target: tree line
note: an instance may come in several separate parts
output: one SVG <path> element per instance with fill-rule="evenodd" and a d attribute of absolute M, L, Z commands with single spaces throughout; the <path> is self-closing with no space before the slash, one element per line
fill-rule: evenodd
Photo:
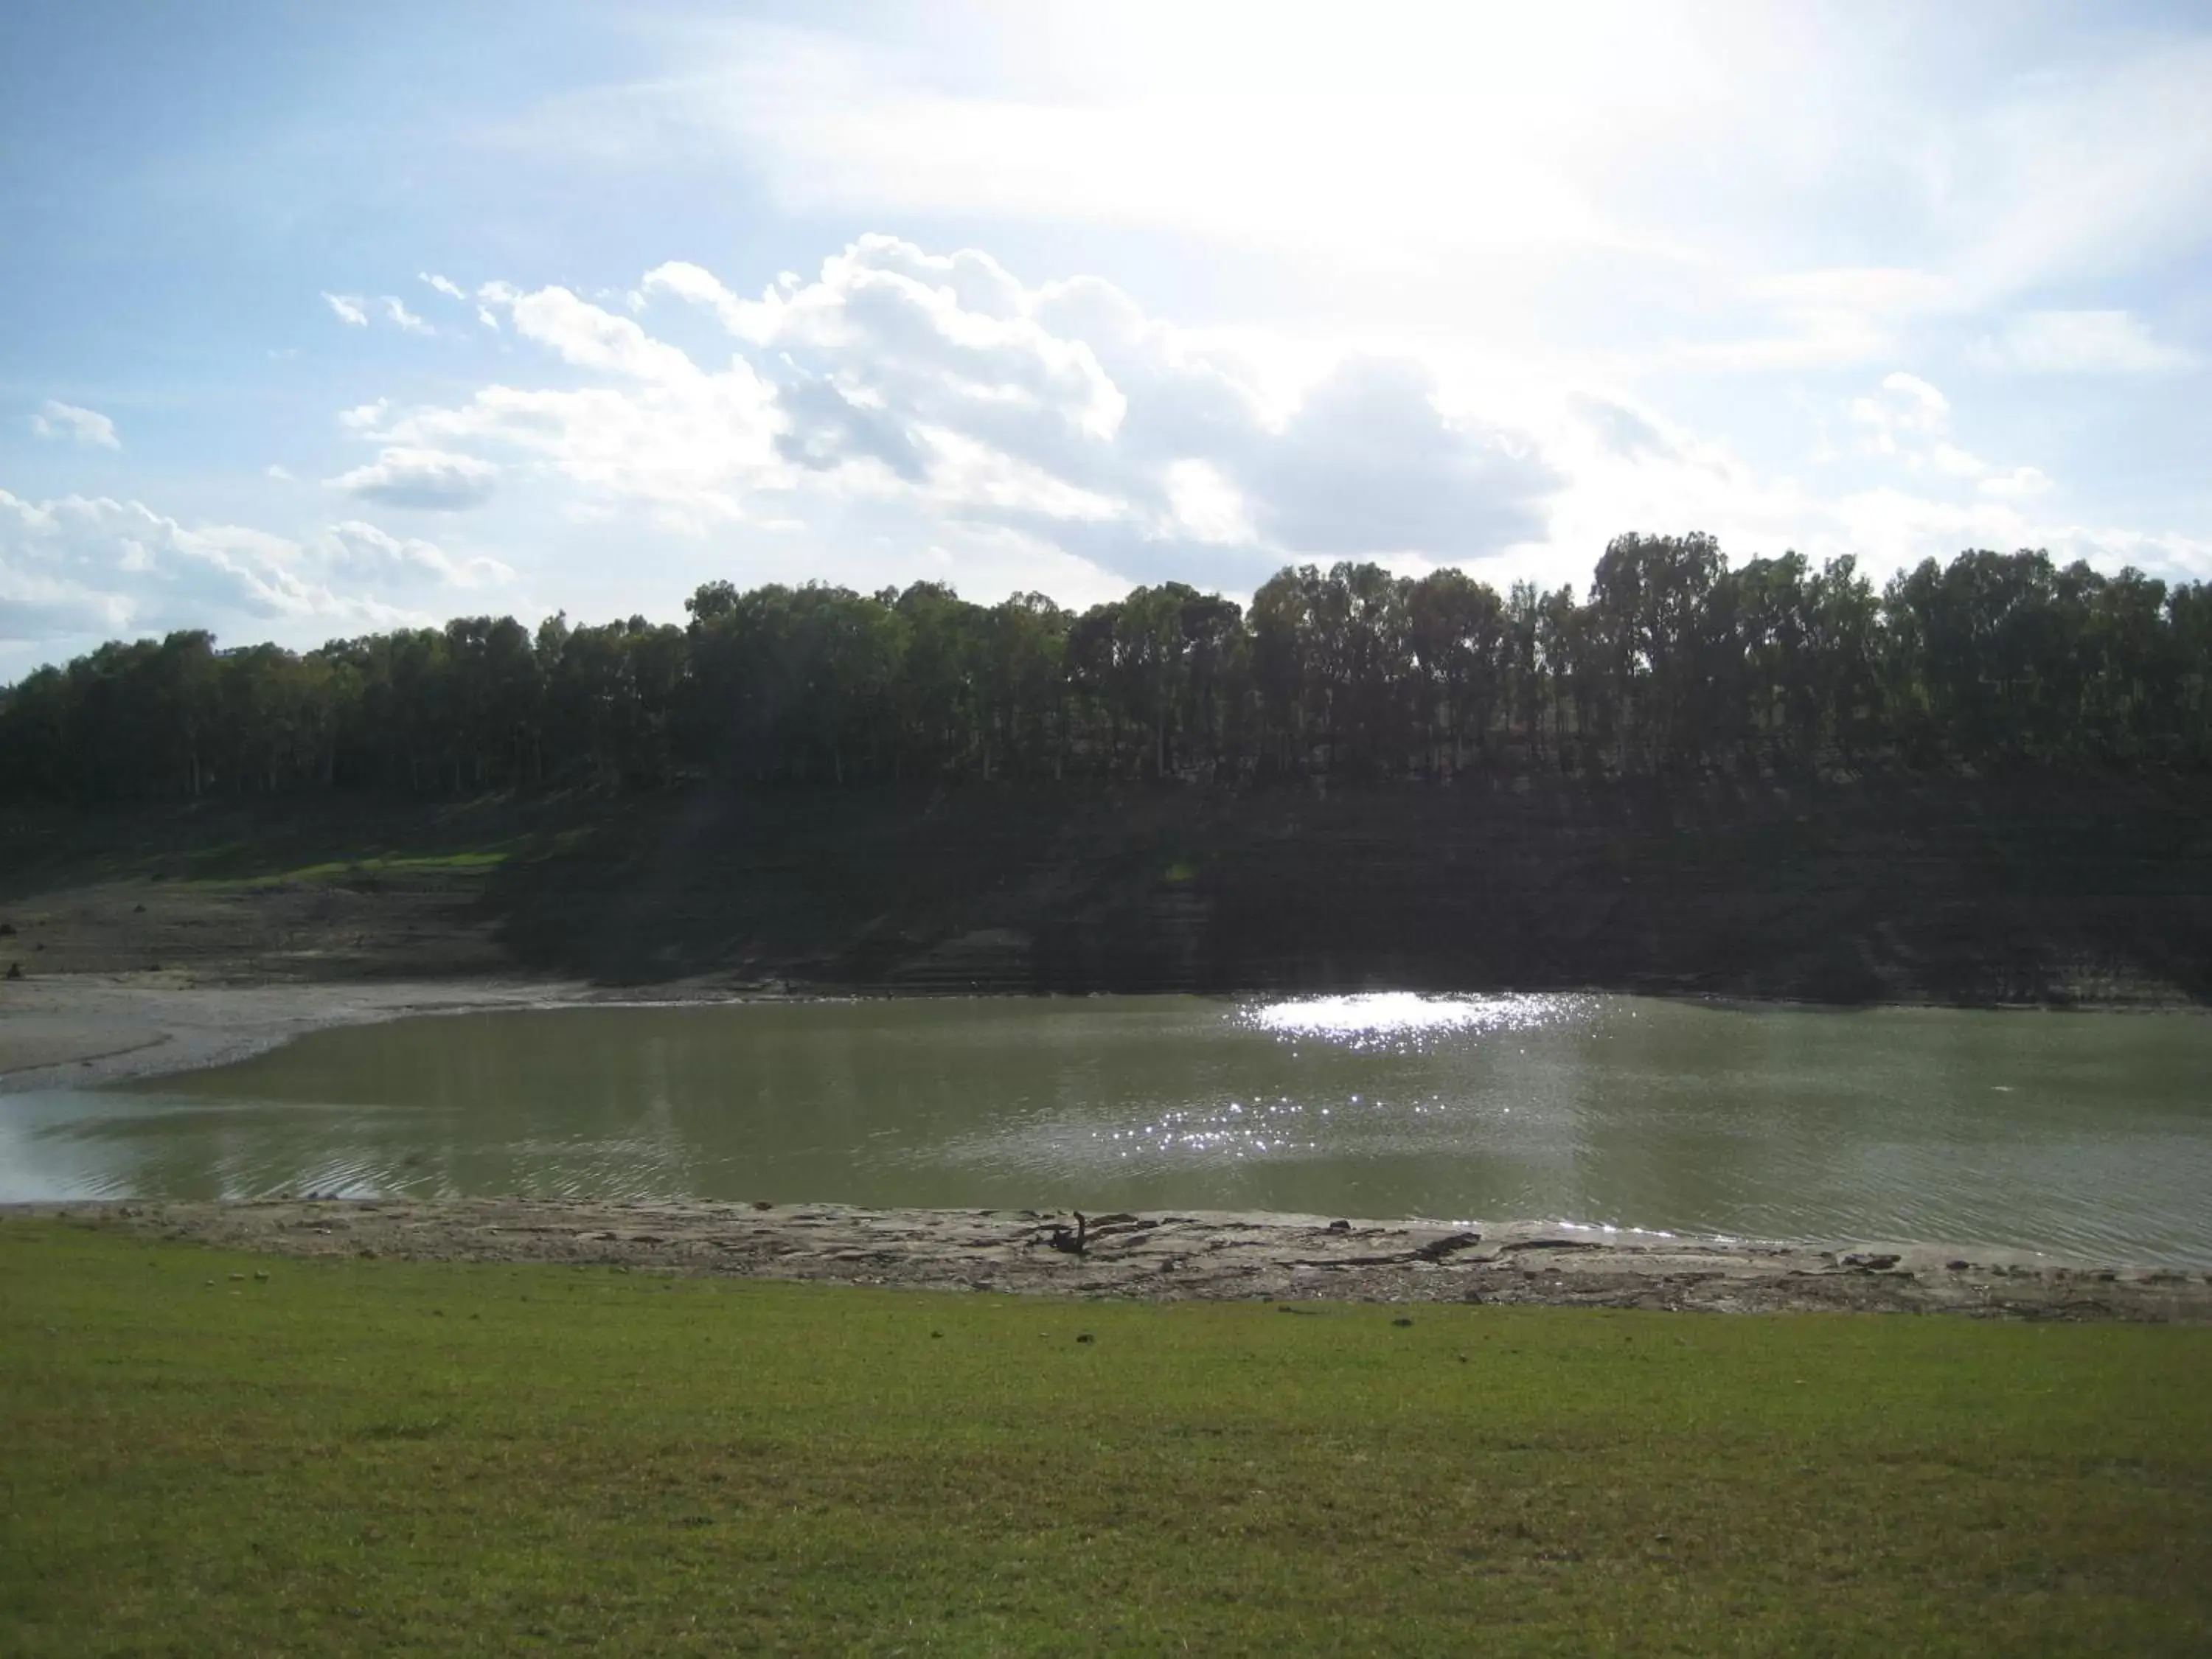
<path fill-rule="evenodd" d="M 1585 594 L 1516 582 L 1504 593 L 1452 568 L 1409 578 L 1367 562 L 1284 568 L 1245 605 L 1171 581 L 1076 613 L 1036 592 L 981 606 L 934 582 L 864 594 L 827 585 L 699 587 L 683 625 L 480 617 L 332 642 L 301 654 L 266 644 L 221 650 L 204 631 L 108 645 L 0 690 L 0 797 L 81 802 L 383 788 L 444 796 L 521 787 L 652 787 L 698 777 L 838 783 L 865 780 L 1405 778 L 1548 770 L 1604 775 L 1753 767 L 1984 768 L 2023 763 L 2197 768 L 2212 763 L 2212 590 L 2017 552 L 1970 551 L 1899 574 L 1878 592 L 1847 556 L 1815 567 L 1794 552 L 1732 566 L 1711 537 L 1627 535 L 1607 546 Z"/>

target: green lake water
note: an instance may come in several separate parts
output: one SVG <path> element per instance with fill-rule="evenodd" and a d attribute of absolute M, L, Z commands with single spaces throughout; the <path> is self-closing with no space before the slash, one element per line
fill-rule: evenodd
<path fill-rule="evenodd" d="M 1397 994 L 1320 1000 L 1135 998 L 879 1000 L 528 1011 L 421 1018 L 319 1033 L 237 1065 L 111 1090 L 0 1094 L 0 1198 L 247 1196 L 283 1193 L 802 1200 L 944 1206 L 1276 1209 L 1341 1215 L 1540 1219 L 1737 1237 L 1932 1240 L 2157 1264 L 2212 1264 L 2212 1020 L 2193 1015 L 1742 1008 L 1584 994 L 1425 998 Z"/>

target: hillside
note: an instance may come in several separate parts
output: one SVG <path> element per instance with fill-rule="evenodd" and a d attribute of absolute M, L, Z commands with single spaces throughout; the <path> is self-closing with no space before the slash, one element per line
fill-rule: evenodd
<path fill-rule="evenodd" d="M 1813 1000 L 2157 1004 L 2212 1002 L 2212 786 L 2194 778 L 2040 775 L 1996 781 L 1876 779 L 1843 783 L 1514 781 L 1346 791 L 957 786 L 674 790 L 623 797 L 507 795 L 441 806 L 370 798 L 9 814 L 0 820 L 0 955 L 29 975 L 150 969 L 229 981 L 526 975 L 646 987 L 682 981 L 917 991 L 1571 988 Z"/>

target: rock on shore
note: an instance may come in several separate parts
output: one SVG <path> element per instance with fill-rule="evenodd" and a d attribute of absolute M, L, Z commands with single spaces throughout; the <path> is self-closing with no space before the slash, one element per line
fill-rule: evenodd
<path fill-rule="evenodd" d="M 1924 1244 L 1838 1247 L 1697 1239 L 1533 1223 L 1475 1224 L 1206 1212 L 1088 1216 L 1080 1252 L 1070 1248 L 1077 1221 L 1070 1212 L 863 1208 L 820 1204 L 567 1202 L 507 1198 L 427 1201 L 307 1198 L 268 1201 L 48 1204 L 13 1208 L 167 1238 L 294 1256 L 571 1264 L 642 1271 L 1128 1299 L 1343 1300 L 1530 1304 L 1743 1313 L 1839 1310 L 2079 1321 L 2212 1323 L 2212 1273 L 2057 1264 L 2033 1255 L 1957 1251 Z"/>

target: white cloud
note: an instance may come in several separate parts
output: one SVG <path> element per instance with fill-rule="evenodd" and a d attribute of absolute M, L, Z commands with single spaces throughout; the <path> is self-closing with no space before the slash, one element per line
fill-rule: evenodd
<path fill-rule="evenodd" d="M 1904 406 L 1904 412 L 1895 418 L 1902 429 L 1925 432 L 1942 430 L 1948 422 L 1950 405 L 1948 398 L 1929 381 L 1903 372 L 1893 372 L 1885 376 L 1881 386 Z"/>
<path fill-rule="evenodd" d="M 909 491 L 927 512 L 1020 522 L 1091 561 L 1139 576 L 1250 574 L 1283 557 L 1427 549 L 1446 556 L 1478 556 L 1540 531 L 1542 498 L 1557 482 L 1525 444 L 1440 413 L 1428 376 L 1401 360 L 1345 356 L 1281 404 L 1264 394 L 1249 363 L 1142 313 L 1123 293 L 1092 277 L 1027 286 L 988 256 L 973 250 L 938 256 L 889 236 L 870 235 L 826 261 L 815 281 L 782 277 L 755 301 L 740 298 L 698 266 L 660 266 L 645 278 L 641 296 L 675 295 L 707 309 L 777 371 L 781 453 L 811 476 Z"/>
<path fill-rule="evenodd" d="M 349 429 L 394 447 L 453 451 L 454 445 L 491 446 L 538 460 L 599 501 L 634 501 L 647 506 L 664 524 L 694 530 L 743 517 L 742 496 L 784 481 L 791 471 L 775 447 L 781 421 L 772 387 L 740 358 L 720 373 L 703 371 L 684 353 L 562 289 L 526 293 L 488 284 L 495 303 L 507 304 L 516 331 L 525 339 L 547 348 L 570 367 L 608 377 L 612 383 L 554 390 L 486 386 L 463 404 L 395 412 L 385 400 L 344 413 L 340 419 Z"/>
<path fill-rule="evenodd" d="M 423 336 L 434 335 L 438 331 L 422 317 L 409 309 L 403 301 L 396 295 L 382 295 L 372 301 L 362 296 L 325 292 L 322 296 L 336 317 L 349 326 L 366 328 L 370 325 L 372 303 L 386 320 L 404 332 Z M 459 292 L 443 278 L 423 277 L 434 286 L 443 283 L 441 292 Z"/>
<path fill-rule="evenodd" d="M 1176 526 L 1197 541 L 1218 544 L 1249 543 L 1257 537 L 1242 493 L 1214 465 L 1201 459 L 1181 459 L 1170 464 L 1164 477 L 1166 495 Z"/>
<path fill-rule="evenodd" d="M 1110 28 L 1061 9 L 1040 27 L 1084 34 L 1048 49 L 1059 96 L 978 85 L 951 92 L 923 57 L 873 43 L 770 26 L 723 28 L 671 76 L 556 100 L 502 139 L 539 151 L 583 153 L 603 161 L 656 161 L 731 149 L 745 155 L 779 202 L 893 218 L 951 216 L 1166 227 L 1250 246 L 1321 251 L 1382 264 L 1403 253 L 1619 243 L 1557 143 L 1580 95 L 1604 99 L 1620 120 L 1678 100 L 1696 80 L 1667 30 L 1625 11 L 1600 28 L 1542 12 L 1380 14 L 1352 30 L 1285 14 L 1124 9 Z"/>
<path fill-rule="evenodd" d="M 112 421 L 106 414 L 51 399 L 44 403 L 32 422 L 33 434 L 44 439 L 73 441 L 84 446 L 118 450 L 122 447 Z"/>
<path fill-rule="evenodd" d="M 1474 557 L 1541 536 L 1546 524 L 1541 501 L 1559 486 L 1559 477 L 1524 441 L 1444 421 L 1435 407 L 1433 385 L 1424 369 L 1402 361 L 1356 360 L 1343 363 L 1310 390 L 1293 418 L 1240 465 L 1257 520 L 1271 542 L 1286 551 L 1330 556 L 1413 551 L 1448 561 Z"/>
<path fill-rule="evenodd" d="M 1988 464 L 1978 457 L 1947 441 L 1937 441 L 1928 453 L 1937 471 L 1952 477 L 1964 478 L 1980 478 L 1990 471 Z"/>
<path fill-rule="evenodd" d="M 327 483 L 362 499 L 392 506 L 449 511 L 480 506 L 491 497 L 500 472 L 496 466 L 471 455 L 434 449 L 395 446 L 383 448 L 375 462 L 350 470 Z"/>
<path fill-rule="evenodd" d="M 0 638 L 20 642 L 60 634 L 110 631 L 153 631 L 204 625 L 213 617 L 252 620 L 255 625 L 340 608 L 334 598 L 301 578 L 292 567 L 297 550 L 289 544 L 239 526 L 186 527 L 135 501 L 71 496 L 34 504 L 0 489 Z"/>
<path fill-rule="evenodd" d="M 436 332 L 422 318 L 410 312 L 398 296 L 386 295 L 383 298 L 382 304 L 389 319 L 404 332 L 427 336 Z"/>
<path fill-rule="evenodd" d="M 1959 475 L 1978 473 L 1984 464 L 1944 441 L 1950 426 L 1951 406 L 1944 393 L 1925 380 L 1900 371 L 1887 374 L 1881 383 L 1881 396 L 1863 396 L 1853 400 L 1848 410 L 1852 421 L 1865 430 L 1864 444 L 1869 452 L 1887 457 L 1900 457 L 1915 468 L 1933 463 L 1942 470 Z"/>
<path fill-rule="evenodd" d="M 700 371 L 682 351 L 652 338 L 635 322 L 606 312 L 564 289 L 555 287 L 516 295 L 508 302 L 515 326 L 521 337 L 550 347 L 573 366 L 613 374 L 634 380 L 675 383 L 692 380 Z"/>
<path fill-rule="evenodd" d="M 1855 362 L 1911 345 L 1911 327 L 2200 249 L 2212 224 L 2212 41 L 2193 33 L 1958 14 L 1905 32 L 1840 10 L 1637 5 L 1632 2 L 1528 8 L 1391 7 L 1352 26 L 1327 7 L 1121 5 L 1099 16 L 1066 7 L 864 31 L 717 22 L 680 35 L 662 74 L 557 97 L 494 139 L 539 155 L 648 168 L 736 158 L 794 216 L 837 212 L 891 222 L 1059 224 L 1163 231 L 1231 250 L 1287 255 L 1282 276 L 1376 322 L 1410 313 L 1504 340 L 1575 322 L 1628 323 L 1717 367 L 1750 370 Z M 1805 250 L 1862 252 L 1859 263 L 1805 264 Z M 1769 314 L 1741 341 L 1746 299 Z"/>
<path fill-rule="evenodd" d="M 2200 360 L 2192 352 L 2157 340 L 2131 313 L 2124 310 L 2033 311 L 2014 317 L 1999 334 L 1980 339 L 1969 354 L 1981 366 L 2028 374 L 2107 374 L 2153 375 L 2181 373 L 2197 367 Z"/>
<path fill-rule="evenodd" d="M 187 526 L 137 501 L 72 495 L 34 503 L 0 489 L 0 657 L 19 661 L 83 650 L 103 638 L 161 634 L 179 629 L 207 628 L 234 643 L 278 637 L 295 645 L 313 645 L 337 632 L 416 624 L 441 618 L 450 592 L 507 587 L 515 578 L 508 566 L 488 556 L 456 557 L 428 542 L 397 538 L 357 520 L 343 522 L 302 541 L 246 526 L 217 523 Z"/>
<path fill-rule="evenodd" d="M 860 507 L 899 514 L 913 542 L 993 526 L 1058 547 L 1068 558 L 1139 579 L 1171 575 L 1241 584 L 1285 559 L 1419 551 L 1443 557 L 1482 556 L 1542 533 L 1545 499 L 1559 482 L 1527 441 L 1441 410 L 1428 374 L 1402 359 L 1348 355 L 1285 398 L 1273 396 L 1236 355 L 1146 315 L 1116 289 L 1091 277 L 1028 285 L 981 252 L 934 254 L 889 236 L 867 235 L 824 261 L 816 278 L 781 277 L 757 299 L 743 299 L 701 266 L 667 264 L 647 273 L 623 315 L 567 289 L 487 283 L 479 292 L 521 341 L 543 348 L 569 372 L 564 386 L 489 385 L 458 404 L 397 407 L 384 400 L 345 412 L 341 422 L 386 453 L 334 482 L 387 501 L 471 498 L 502 454 L 571 488 L 556 509 L 572 516 L 639 507 L 658 525 L 696 532 L 729 522 L 836 524 Z M 714 370 L 649 327 L 652 303 L 673 299 L 702 308 L 726 328 L 736 350 Z M 488 469 L 461 477 L 454 463 L 467 458 Z"/>
<path fill-rule="evenodd" d="M 287 483 L 295 481 L 295 475 L 282 465 L 272 463 L 264 469 L 264 475 L 272 480 Z"/>
<path fill-rule="evenodd" d="M 503 586 L 514 580 L 515 572 L 501 561 L 483 556 L 457 561 L 435 544 L 418 538 L 397 538 L 371 524 L 350 520 L 332 526 L 329 535 L 337 550 L 331 562 L 336 571 L 380 587 L 411 587 L 425 584 L 470 590 Z"/>
<path fill-rule="evenodd" d="M 501 380 L 449 402 L 378 399 L 340 417 L 377 455 L 330 482 L 371 499 L 422 507 L 474 505 L 505 470 L 530 477 L 530 500 L 606 546 L 630 523 L 693 533 L 742 526 L 744 569 L 851 580 L 939 547 L 965 573 L 1029 557 L 1079 586 L 1175 577 L 1239 589 L 1288 560 L 1371 557 L 1408 569 L 1466 563 L 1500 583 L 1522 574 L 1580 583 L 1606 540 L 1626 529 L 1713 531 L 1739 558 L 1792 546 L 1818 556 L 1854 551 L 1877 574 L 1908 559 L 2066 528 L 2029 515 L 2057 487 L 2017 452 L 1994 459 L 1954 432 L 1973 415 L 1925 375 L 1894 369 L 1856 398 L 1793 388 L 1792 424 L 1821 426 L 1822 487 L 1813 488 L 1717 434 L 1676 422 L 1642 372 L 1556 363 L 1551 385 L 1527 360 L 1500 378 L 1480 351 L 1438 351 L 1452 378 L 1432 374 L 1420 344 L 1180 328 L 1095 276 L 1027 282 L 985 252 L 931 252 L 889 235 L 863 235 L 804 277 L 787 273 L 748 297 L 696 264 L 665 263 L 603 302 L 564 288 L 484 283 L 476 300 L 520 348 L 503 353 Z M 1901 337 L 1956 302 L 1948 278 L 1913 266 L 1810 269 L 1765 287 L 1760 301 L 1816 336 L 1826 315 Z M 696 325 L 661 308 L 690 306 L 722 326 L 728 353 L 699 349 Z M 1839 408 L 1861 441 L 1839 454 L 1825 435 Z"/>
<path fill-rule="evenodd" d="M 2172 581 L 2212 578 L 2212 541 L 2174 532 L 2152 532 L 2036 517 L 2011 498 L 1939 501 L 1888 488 L 1853 494 L 1833 503 L 1832 513 L 1842 534 L 1834 544 L 1861 553 L 1863 565 L 1878 575 L 1932 557 L 1945 562 L 1966 548 L 2045 549 L 2061 564 L 2080 559 L 2108 575 L 2130 564 Z"/>
<path fill-rule="evenodd" d="M 2063 562 L 2080 557 L 2108 574 L 2130 563 L 2171 581 L 2212 576 L 2212 540 L 2183 528 L 2143 529 L 2054 513 L 2059 484 L 2036 465 L 1994 465 L 1950 441 L 1950 428 L 1966 418 L 1940 388 L 1917 376 L 1897 375 L 1864 400 L 1874 417 L 1857 425 L 1891 435 L 1889 453 L 1869 446 L 1862 467 L 1836 457 L 1844 480 L 1832 487 L 1753 465 L 1723 441 L 1692 434 L 1644 409 L 1626 408 L 1616 397 L 1584 394 L 1567 399 L 1568 420 L 1544 429 L 1547 457 L 1567 476 L 1546 543 L 1516 550 L 1492 580 L 1529 575 L 1547 582 L 1586 582 L 1595 551 L 1626 529 L 1713 532 L 1734 560 L 1793 549 L 1817 560 L 1850 553 L 1875 583 L 1927 557 L 1947 561 L 1968 547 L 2045 548 Z"/>
<path fill-rule="evenodd" d="M 477 317 L 481 325 L 495 332 L 501 332 L 501 325 L 497 318 L 488 307 L 479 306 L 477 309 Z"/>
<path fill-rule="evenodd" d="M 2045 494 L 2051 489 L 2051 480 L 2039 470 L 2032 466 L 2020 466 L 2006 473 L 1982 478 L 1978 488 L 1984 494 L 2005 499 L 2030 497 Z"/>
<path fill-rule="evenodd" d="M 442 275 L 427 272 L 419 272 L 418 280 L 441 294 L 457 301 L 464 301 L 466 297 L 460 287 Z"/>

